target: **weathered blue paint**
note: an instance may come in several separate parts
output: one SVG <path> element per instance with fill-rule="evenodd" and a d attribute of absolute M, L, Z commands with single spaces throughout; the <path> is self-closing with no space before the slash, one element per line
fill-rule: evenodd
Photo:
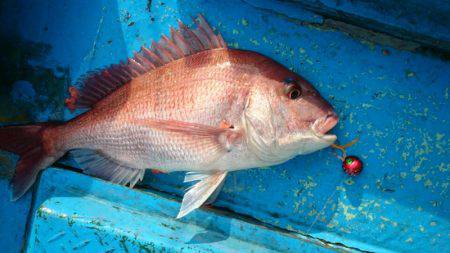
<path fill-rule="evenodd" d="M 20 252 L 23 246 L 27 220 L 30 207 L 31 207 L 31 192 L 27 193 L 23 198 L 15 202 L 10 202 L 10 195 L 9 182 L 4 179 L 0 179 L 0 249 L 4 252 Z"/>
<path fill-rule="evenodd" d="M 254 50 L 277 60 L 309 79 L 335 107 L 342 119 L 336 131 L 342 144 L 357 136 L 362 138 L 349 152 L 362 157 L 366 169 L 356 178 L 347 177 L 340 169 L 340 163 L 329 149 L 310 155 L 297 158 L 285 164 L 266 169 L 235 172 L 231 174 L 215 206 L 253 217 L 266 223 L 291 231 L 365 250 L 378 251 L 405 251 L 412 249 L 424 252 L 443 251 L 449 243 L 450 217 L 448 193 L 450 161 L 449 154 L 449 115 L 450 62 L 441 59 L 375 44 L 367 40 L 357 39 L 322 25 L 323 17 L 301 9 L 301 4 L 267 1 L 153 1 L 148 12 L 147 1 L 115 1 L 111 0 L 83 1 L 8 1 L 2 10 L 0 29 L 3 33 L 18 32 L 23 39 L 52 45 L 47 56 L 32 63 L 52 68 L 67 67 L 73 80 L 88 71 L 123 59 L 141 46 L 167 32 L 169 24 L 175 26 L 178 18 L 189 23 L 190 17 L 200 12 L 220 31 L 231 47 Z M 111 196 L 111 191 L 118 188 L 92 180 L 98 189 L 93 192 L 108 200 L 106 205 L 99 204 L 88 197 L 77 198 L 86 208 L 78 208 L 70 197 L 64 199 L 64 206 L 60 208 L 44 183 L 40 189 L 42 203 L 54 210 L 71 214 L 71 206 L 95 219 L 95 210 L 111 210 L 103 214 L 125 228 L 117 214 L 125 215 L 139 227 L 138 219 L 126 211 L 116 212 L 107 206 L 112 203 L 126 203 L 126 207 L 143 206 L 141 195 L 128 190 L 126 194 L 137 194 L 130 201 Z M 185 187 L 182 183 L 183 172 L 167 175 L 147 175 L 144 185 L 180 195 Z M 49 216 L 47 221 L 38 216 L 33 226 L 39 223 L 36 238 L 49 231 L 51 224 L 61 229 L 70 229 L 59 217 Z M 370 15 L 366 5 L 346 3 L 334 6 L 327 2 L 333 9 L 345 5 L 346 11 L 378 20 L 382 14 Z M 75 236 L 62 239 L 73 247 L 87 247 L 100 243 L 97 237 L 90 238 L 93 242 L 75 241 Z M 415 32 L 433 36 L 435 18 L 422 22 Z M 83 220 L 75 219 L 76 236 L 87 231 Z M 188 220 L 209 217 L 201 210 L 187 217 Z M 35 114 L 50 115 L 57 110 L 50 106 L 47 111 L 35 111 Z M 402 26 L 402 19 L 389 18 L 390 25 Z M 169 213 L 175 215 L 176 205 L 174 201 Z M 114 236 L 101 232 L 113 243 Z M 66 111 L 66 119 L 75 116 Z M 53 232 L 57 241 L 60 231 Z M 136 231 L 130 226 L 128 235 Z M 79 178 L 68 172 L 67 177 Z M 10 227 L 1 226 L 1 232 Z M 406 30 L 415 29 L 409 25 Z M 13 219 L 21 220 L 19 215 Z"/>
<path fill-rule="evenodd" d="M 239 252 L 243 249 L 247 252 L 326 252 L 341 248 L 327 245 L 319 241 L 285 231 L 276 230 L 209 210 L 200 210 L 187 219 L 179 220 L 172 219 L 178 210 L 180 203 L 172 198 L 115 185 L 77 173 L 52 168 L 47 170 L 42 176 L 35 198 L 34 215 L 27 246 L 27 252 L 70 252 L 74 251 L 91 252 Z M 67 182 L 62 184 L 57 182 Z"/>
<path fill-rule="evenodd" d="M 450 16 L 447 14 L 450 13 L 450 2 L 444 1 L 396 0 L 398 1 L 384 0 L 373 1 L 369 0 L 349 1 L 323 0 L 316 1 L 308 0 L 292 0 L 310 9 L 315 10 L 319 12 L 344 19 L 351 19 L 355 22 L 359 22 L 366 20 L 369 24 L 362 24 L 360 25 L 376 28 L 382 31 L 391 32 L 395 34 L 408 37 L 413 40 L 417 39 L 429 42 L 435 41 L 436 42 L 440 41 L 446 43 L 445 47 L 449 51 L 450 33 Z M 434 44 L 440 47 L 445 45 L 443 45 Z M 418 35 L 421 38 L 413 38 Z M 414 34 L 414 37 L 408 34 Z"/>

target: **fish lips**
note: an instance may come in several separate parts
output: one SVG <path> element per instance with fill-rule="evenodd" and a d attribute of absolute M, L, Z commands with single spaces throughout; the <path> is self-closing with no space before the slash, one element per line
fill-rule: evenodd
<path fill-rule="evenodd" d="M 330 134 L 325 134 L 317 133 L 311 129 L 306 131 L 297 133 L 297 134 L 289 136 L 288 138 L 282 138 L 279 142 L 286 152 L 298 155 L 302 155 L 312 153 L 319 150 L 327 147 L 334 143 L 337 139 L 336 135 Z"/>
<path fill-rule="evenodd" d="M 318 134 L 311 130 L 312 134 L 310 138 L 305 140 L 303 145 L 304 149 L 300 148 L 298 154 L 308 154 L 319 150 L 325 148 L 329 146 L 335 142 L 337 138 L 337 136 L 332 134 Z"/>
<path fill-rule="evenodd" d="M 319 135 L 324 135 L 333 128 L 337 124 L 339 119 L 336 113 L 332 112 L 325 116 L 318 119 L 312 124 L 312 130 L 318 134 Z"/>
<path fill-rule="evenodd" d="M 303 147 L 298 149 L 298 154 L 308 154 L 327 147 L 334 143 L 337 139 L 337 135 L 327 133 L 336 125 L 338 121 L 338 117 L 335 113 L 331 113 L 326 116 L 318 119 L 313 123 L 310 130 L 306 134 L 310 138 L 305 138 L 303 142 Z"/>
<path fill-rule="evenodd" d="M 337 136 L 333 134 L 327 134 L 329 131 L 335 127 L 339 120 L 339 119 L 336 113 L 333 112 L 328 114 L 324 117 L 318 119 L 312 124 L 311 129 L 316 137 L 325 141 L 326 142 L 330 142 L 330 144 L 337 140 Z"/>

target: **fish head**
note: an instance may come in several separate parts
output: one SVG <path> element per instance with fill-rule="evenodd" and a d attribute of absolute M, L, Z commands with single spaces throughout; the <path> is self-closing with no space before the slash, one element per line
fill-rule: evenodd
<path fill-rule="evenodd" d="M 337 138 L 336 135 L 327 133 L 338 123 L 338 116 L 334 111 L 331 105 L 322 97 L 317 89 L 309 82 L 297 74 L 290 72 L 287 76 L 274 85 L 277 90 L 276 95 L 273 99 L 272 108 L 278 134 L 277 138 L 280 146 L 286 149 L 296 150 L 297 154 L 305 154 L 313 152 L 328 146 L 335 142 Z"/>
<path fill-rule="evenodd" d="M 282 162 L 297 155 L 310 153 L 329 146 L 337 140 L 336 135 L 327 133 L 338 123 L 338 117 L 329 103 L 323 98 L 315 87 L 304 78 L 275 62 L 267 61 L 255 78 L 258 85 L 253 86 L 249 101 L 246 117 L 250 140 L 258 154 L 266 160 L 271 160 L 275 162 Z"/>

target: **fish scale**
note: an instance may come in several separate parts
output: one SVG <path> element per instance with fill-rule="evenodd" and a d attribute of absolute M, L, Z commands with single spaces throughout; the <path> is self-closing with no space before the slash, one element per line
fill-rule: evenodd
<path fill-rule="evenodd" d="M 180 22 L 177 30 L 171 28 L 171 38 L 164 37 L 149 48 L 143 47 L 126 61 L 91 73 L 80 79 L 81 89 L 70 87 L 70 97 L 65 101 L 70 109 L 89 109 L 77 117 L 63 124 L 48 124 L 0 128 L 0 138 L 6 139 L 6 144 L 0 143 L 0 148 L 18 153 L 21 157 L 13 180 L 14 198 L 20 197 L 33 183 L 39 170 L 44 169 L 67 152 L 71 153 L 85 173 L 131 187 L 141 180 L 145 169 L 154 168 L 164 172 L 188 171 L 186 182 L 199 181 L 187 190 L 184 196 L 178 218 L 182 217 L 205 203 L 214 201 L 229 171 L 274 165 L 287 161 L 296 155 L 309 153 L 328 146 L 336 140 L 336 136 L 326 134 L 337 122 L 337 116 L 329 105 L 309 82 L 280 64 L 256 52 L 233 49 L 228 49 L 220 34 L 216 35 L 200 15 L 196 21 L 197 29 L 191 29 Z"/>

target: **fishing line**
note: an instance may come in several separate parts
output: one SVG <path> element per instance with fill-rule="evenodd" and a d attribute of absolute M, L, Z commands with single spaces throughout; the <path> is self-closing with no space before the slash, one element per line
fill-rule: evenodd
<path fill-rule="evenodd" d="M 360 137 L 357 137 L 348 143 L 343 145 L 335 144 L 331 144 L 331 148 L 332 147 L 341 151 L 343 156 L 339 156 L 335 151 L 334 154 L 337 158 L 343 162 L 344 162 L 346 157 L 347 157 L 346 149 L 352 146 L 358 142 L 359 138 Z M 318 212 L 313 221 L 306 232 L 307 233 L 309 233 L 312 228 L 317 222 L 319 218 L 319 217 L 323 212 L 332 198 L 333 198 L 337 191 L 337 185 L 334 190 L 327 199 L 324 204 L 320 211 Z M 339 185 L 341 185 L 345 182 L 342 178 Z"/>
<path fill-rule="evenodd" d="M 341 161 L 345 161 L 344 160 L 346 156 L 346 148 L 348 148 L 352 146 L 358 142 L 359 138 L 360 137 L 357 137 L 350 142 L 344 145 L 332 144 L 331 143 L 331 147 L 332 147 L 341 151 L 342 152 L 342 156 L 338 156 L 336 153 L 336 155 Z"/>

